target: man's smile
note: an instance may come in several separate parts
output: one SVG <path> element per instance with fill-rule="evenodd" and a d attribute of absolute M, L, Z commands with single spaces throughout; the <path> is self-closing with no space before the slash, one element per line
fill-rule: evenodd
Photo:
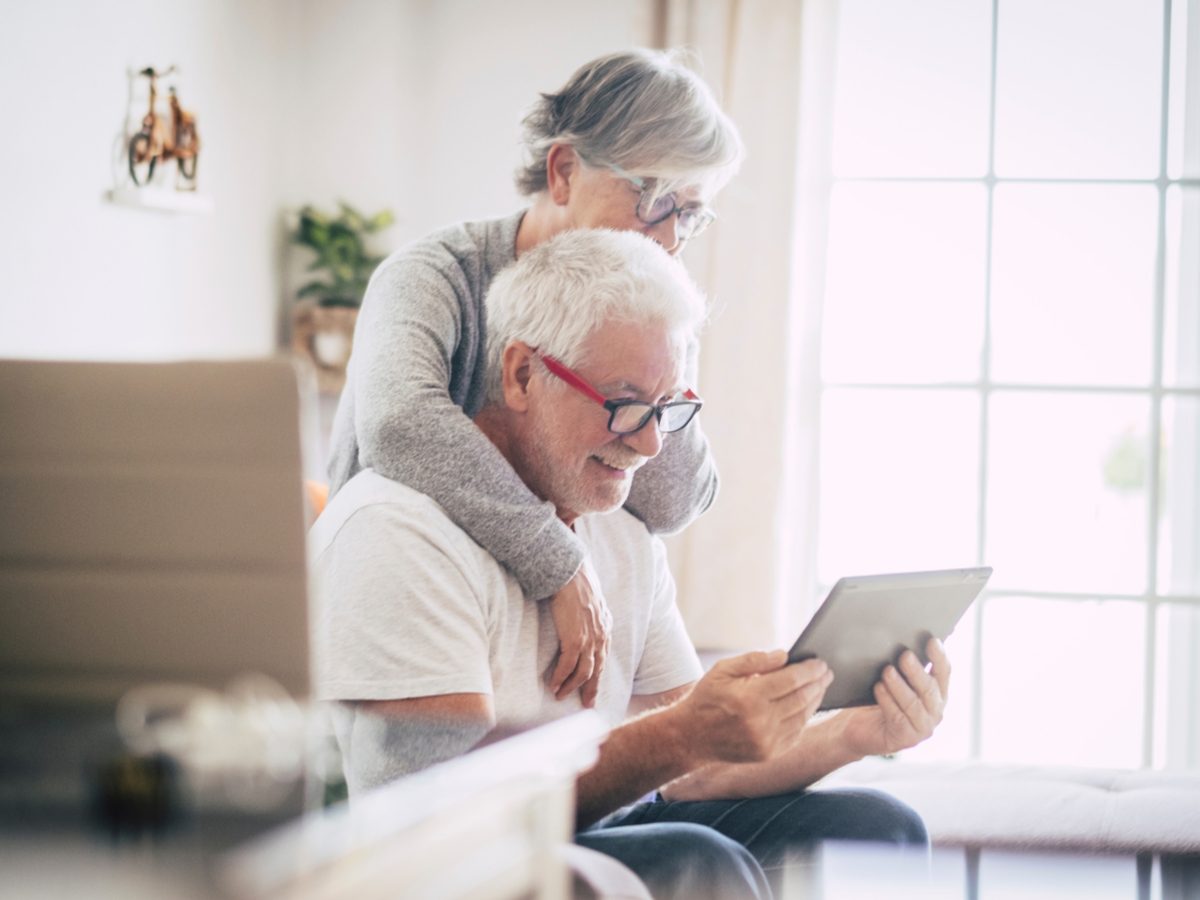
<path fill-rule="evenodd" d="M 645 462 L 645 457 L 635 454 L 622 458 L 617 457 L 607 458 L 600 454 L 594 454 L 589 458 L 608 470 L 622 475 L 631 474 Z"/>

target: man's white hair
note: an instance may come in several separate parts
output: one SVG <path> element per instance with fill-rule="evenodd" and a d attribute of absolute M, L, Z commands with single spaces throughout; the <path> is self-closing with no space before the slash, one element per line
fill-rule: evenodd
<path fill-rule="evenodd" d="M 586 364 L 583 349 L 587 339 L 607 322 L 617 320 L 638 325 L 658 325 L 680 332 L 689 346 L 697 337 L 706 315 L 706 300 L 679 261 L 670 256 L 655 241 L 637 232 L 602 229 L 568 230 L 525 253 L 495 278 L 486 299 L 487 335 L 487 401 L 498 402 L 502 399 L 502 355 L 512 341 L 521 341 L 573 367 Z"/>

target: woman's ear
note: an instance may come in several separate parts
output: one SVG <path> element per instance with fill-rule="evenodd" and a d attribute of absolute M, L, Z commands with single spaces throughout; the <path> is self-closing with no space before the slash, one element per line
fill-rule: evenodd
<path fill-rule="evenodd" d="M 506 408 L 516 412 L 524 412 L 528 410 L 529 402 L 529 387 L 533 372 L 534 350 L 521 341 L 513 341 L 504 348 L 501 361 L 503 395 Z"/>
<path fill-rule="evenodd" d="M 547 193 L 556 205 L 565 206 L 569 199 L 573 176 L 578 173 L 580 166 L 579 158 L 576 152 L 570 145 L 554 143 L 547 152 Z"/>

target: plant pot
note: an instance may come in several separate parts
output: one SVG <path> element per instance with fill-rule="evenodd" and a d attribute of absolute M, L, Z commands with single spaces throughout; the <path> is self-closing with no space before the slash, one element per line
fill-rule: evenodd
<path fill-rule="evenodd" d="M 318 329 L 314 335 L 312 343 L 313 356 L 317 363 L 325 368 L 334 369 L 344 369 L 349 358 L 351 347 L 351 336 L 338 329 Z"/>
<path fill-rule="evenodd" d="M 313 365 L 317 375 L 318 388 L 324 393 L 339 393 L 344 385 L 346 368 L 352 348 L 353 334 L 358 312 L 357 308 L 342 306 L 320 306 L 307 301 L 296 304 L 292 313 L 292 351 Z"/>

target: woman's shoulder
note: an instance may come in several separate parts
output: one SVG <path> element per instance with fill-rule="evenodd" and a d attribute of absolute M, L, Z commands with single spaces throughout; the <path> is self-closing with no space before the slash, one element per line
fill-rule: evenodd
<path fill-rule="evenodd" d="M 453 322 L 482 334 L 482 309 L 487 290 L 496 274 L 515 259 L 515 239 L 522 212 L 504 218 L 451 225 L 404 245 L 381 262 L 370 279 L 361 312 L 368 319 L 392 316 L 397 309 L 412 312 L 432 327 Z M 456 344 L 460 336 L 451 338 Z"/>
<path fill-rule="evenodd" d="M 449 276 L 460 273 L 471 282 L 484 278 L 489 281 L 498 270 L 515 259 L 515 240 L 523 211 L 502 218 L 454 223 L 408 243 L 390 254 L 379 267 L 380 272 L 416 267 L 435 270 Z"/>

